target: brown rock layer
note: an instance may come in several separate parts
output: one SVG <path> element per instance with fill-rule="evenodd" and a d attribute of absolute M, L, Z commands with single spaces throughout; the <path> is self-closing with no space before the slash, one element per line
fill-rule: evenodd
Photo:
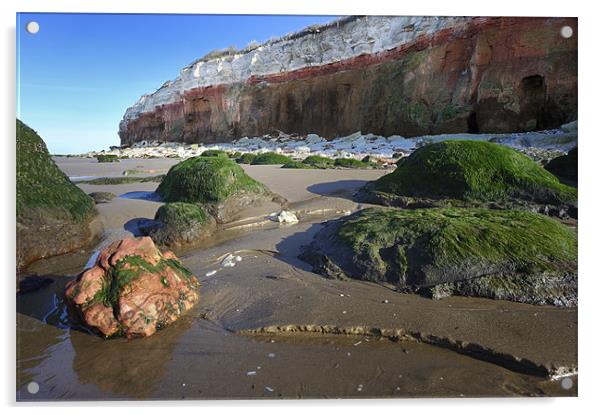
<path fill-rule="evenodd" d="M 577 118 L 577 19 L 571 18 L 474 18 L 469 25 L 441 30 L 433 35 L 421 35 L 414 41 L 381 53 L 362 55 L 330 64 L 259 77 L 253 77 L 242 83 L 215 85 L 187 90 L 179 101 L 158 107 L 123 125 L 120 134 L 122 145 L 128 145 L 144 140 L 211 143 L 268 133 L 276 129 L 287 132 L 316 133 L 326 137 L 343 136 L 359 130 L 387 136 L 395 134 L 410 136 L 429 134 L 471 132 L 492 133 L 526 131 L 556 127 Z M 561 29 L 564 25 L 573 28 L 573 35 L 568 39 L 561 36 Z"/>

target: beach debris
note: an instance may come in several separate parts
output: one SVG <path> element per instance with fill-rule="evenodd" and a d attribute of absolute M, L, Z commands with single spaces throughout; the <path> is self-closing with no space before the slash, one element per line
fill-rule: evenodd
<path fill-rule="evenodd" d="M 273 358 L 276 356 L 275 353 L 268 353 L 268 357 Z"/>
<path fill-rule="evenodd" d="M 357 346 L 363 342 L 361 340 L 353 344 L 353 346 Z"/>
<path fill-rule="evenodd" d="M 242 257 L 240 256 L 235 256 L 229 253 L 228 253 L 224 259 L 222 260 L 221 265 L 223 267 L 234 267 L 237 263 L 242 261 Z"/>
<path fill-rule="evenodd" d="M 210 270 L 212 271 L 208 271 L 205 275 L 207 277 L 209 277 L 215 275 L 217 272 L 217 270 Z"/>
<path fill-rule="evenodd" d="M 387 304 L 389 303 L 389 300 L 386 299 L 382 301 L 382 303 Z"/>
<path fill-rule="evenodd" d="M 255 371 L 249 371 L 248 373 L 247 371 L 247 376 L 254 376 L 258 373 Z"/>
<path fill-rule="evenodd" d="M 271 387 L 267 386 L 265 387 L 266 391 L 270 392 L 270 393 L 274 391 L 275 390 Z"/>
<path fill-rule="evenodd" d="M 123 335 L 129 338 L 150 336 L 160 329 L 174 322 L 198 301 L 198 279 L 188 271 L 171 251 L 161 252 L 149 237 L 134 238 L 129 237 L 114 242 L 100 252 L 93 267 L 83 272 L 74 280 L 67 284 L 65 294 L 66 300 L 80 315 L 83 321 L 91 328 L 98 331 L 105 337 Z"/>
<path fill-rule="evenodd" d="M 295 224 L 299 222 L 299 220 L 295 214 L 293 212 L 285 210 L 283 210 L 278 213 L 273 213 L 268 216 L 269 219 L 276 222 L 283 224 Z"/>

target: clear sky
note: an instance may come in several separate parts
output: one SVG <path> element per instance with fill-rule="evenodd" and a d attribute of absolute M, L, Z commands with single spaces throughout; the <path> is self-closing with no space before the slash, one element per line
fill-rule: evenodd
<path fill-rule="evenodd" d="M 299 30 L 312 24 L 330 22 L 335 16 L 150 15 L 118 14 L 45 14 L 23 13 L 17 15 L 17 116 L 40 134 L 53 154 L 79 153 L 107 148 L 111 145 L 119 145 L 118 125 L 127 107 L 135 103 L 142 94 L 155 91 L 167 80 L 175 78 L 181 68 L 211 51 L 233 45 L 240 49 L 254 39 L 259 42 Z M 26 31 L 26 24 L 31 21 L 39 22 L 39 32 L 33 36 Z"/>

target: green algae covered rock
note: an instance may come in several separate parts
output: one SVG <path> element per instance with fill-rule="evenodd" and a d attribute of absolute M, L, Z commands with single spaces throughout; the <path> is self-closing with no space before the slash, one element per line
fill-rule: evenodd
<path fill-rule="evenodd" d="M 316 168 L 311 165 L 307 164 L 304 163 L 299 161 L 294 160 L 286 163 L 281 166 L 281 168 L 288 169 L 309 169 Z"/>
<path fill-rule="evenodd" d="M 255 157 L 255 154 L 251 153 L 245 153 L 236 158 L 236 162 L 239 164 L 251 164 L 253 161 Z"/>
<path fill-rule="evenodd" d="M 91 222 L 97 214 L 93 200 L 74 184 L 69 179 L 56 165 L 49 154 L 45 144 L 36 132 L 18 119 L 16 125 L 17 174 L 16 181 L 17 247 L 17 267 L 21 268 L 38 259 L 69 252 L 82 246 L 91 241 L 99 230 L 90 228 Z"/>
<path fill-rule="evenodd" d="M 119 162 L 119 158 L 117 155 L 109 154 L 100 154 L 96 156 L 97 161 L 100 163 L 104 163 Z"/>
<path fill-rule="evenodd" d="M 201 206 L 194 204 L 179 202 L 165 204 L 158 209 L 154 219 L 162 225 L 149 234 L 156 244 L 169 247 L 180 246 L 201 241 L 211 236 L 216 227 L 216 222 L 214 218 L 206 212 Z"/>
<path fill-rule="evenodd" d="M 273 152 L 267 152 L 265 153 L 257 154 L 253 159 L 250 164 L 253 165 L 273 165 L 284 164 L 293 160 L 290 157 L 280 154 Z"/>
<path fill-rule="evenodd" d="M 231 220 L 234 215 L 244 208 L 277 199 L 277 195 L 272 194 L 263 184 L 256 181 L 246 174 L 243 169 L 230 159 L 226 157 L 205 157 L 199 156 L 181 162 L 172 167 L 158 187 L 157 192 L 165 202 L 182 202 L 200 205 L 219 222 L 223 223 Z"/>
<path fill-rule="evenodd" d="M 220 156 L 224 157 L 228 157 L 228 153 L 226 151 L 220 150 L 205 150 L 201 155 L 201 156 L 206 157 L 216 157 Z"/>
<path fill-rule="evenodd" d="M 327 157 L 316 155 L 312 155 L 307 157 L 303 160 L 303 164 L 311 166 L 315 168 L 319 168 L 323 169 L 328 168 L 333 168 L 335 163 L 334 160 Z"/>
<path fill-rule="evenodd" d="M 371 208 L 329 223 L 315 237 L 301 257 L 313 265 L 315 271 L 331 278 L 351 278 L 375 282 L 406 291 L 417 291 L 438 298 L 449 295 L 476 296 L 538 304 L 572 306 L 577 304 L 577 237 L 575 231 L 556 220 L 540 214 L 514 210 L 494 210 L 479 208 L 439 208 L 400 210 Z"/>
<path fill-rule="evenodd" d="M 577 194 L 576 189 L 564 185 L 553 175 L 523 154 L 504 146 L 487 142 L 455 140 L 426 145 L 418 149 L 408 157 L 400 160 L 395 171 L 367 185 L 359 194 L 364 200 L 386 205 L 410 207 L 439 206 L 443 205 L 472 206 L 484 205 L 490 203 L 499 204 L 505 207 L 514 206 L 536 206 L 541 211 L 548 211 L 550 206 L 557 207 L 564 212 L 576 212 Z"/>
<path fill-rule="evenodd" d="M 357 169 L 368 168 L 372 166 L 368 163 L 364 162 L 363 161 L 351 158 L 338 158 L 334 160 L 334 164 L 336 167 L 351 168 Z"/>

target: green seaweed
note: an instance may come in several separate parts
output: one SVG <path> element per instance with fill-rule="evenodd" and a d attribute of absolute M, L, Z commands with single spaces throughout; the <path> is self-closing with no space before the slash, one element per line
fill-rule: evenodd
<path fill-rule="evenodd" d="M 263 193 L 268 191 L 264 186 L 247 175 L 241 167 L 227 157 L 205 157 L 199 156 L 181 162 L 172 167 L 158 187 L 157 192 L 165 202 L 179 202 L 196 203 L 221 202 L 233 195 L 247 192 L 256 193 Z"/>
<path fill-rule="evenodd" d="M 137 177 L 102 177 L 93 179 L 78 181 L 77 184 L 103 185 L 117 185 L 134 183 L 157 182 L 161 182 L 165 177 L 165 175 L 155 175 L 157 176 Z"/>
<path fill-rule="evenodd" d="M 109 154 L 100 154 L 96 156 L 97 161 L 100 163 L 104 163 L 119 162 L 119 158 L 117 155 Z"/>
<path fill-rule="evenodd" d="M 252 164 L 253 161 L 255 157 L 255 154 L 251 153 L 244 153 L 237 158 L 236 161 L 239 164 Z"/>
<path fill-rule="evenodd" d="M 335 163 L 334 160 L 327 157 L 316 155 L 312 155 L 307 157 L 303 160 L 303 164 L 309 165 L 315 168 L 322 168 L 320 169 L 329 168 L 333 168 Z"/>
<path fill-rule="evenodd" d="M 16 120 L 16 214 L 17 218 L 23 217 L 26 210 L 43 210 L 45 215 L 65 217 L 66 216 L 78 221 L 86 220 L 96 212 L 93 200 L 80 189 L 72 183 L 69 179 L 56 165 L 49 154 L 45 144 L 35 131 L 19 120 Z"/>
<path fill-rule="evenodd" d="M 356 159 L 350 158 L 338 158 L 334 160 L 334 165 L 338 167 L 351 168 L 358 169 L 367 168 L 371 167 L 371 165 L 362 161 Z"/>
<path fill-rule="evenodd" d="M 255 156 L 250 164 L 253 165 L 270 165 L 285 164 L 293 160 L 290 157 L 280 154 L 273 152 L 265 152 L 267 153 L 262 153 Z"/>
<path fill-rule="evenodd" d="M 317 167 L 303 163 L 299 161 L 293 160 L 282 165 L 281 168 L 290 169 L 310 169 L 315 168 Z"/>
<path fill-rule="evenodd" d="M 578 199 L 576 190 L 560 183 L 558 179 L 526 156 L 510 148 L 489 142 L 477 141 L 453 140 L 423 146 L 406 158 L 401 159 L 396 170 L 372 183 L 371 187 L 375 190 L 400 196 L 456 199 L 470 201 L 499 201 L 515 198 L 532 200 L 548 203 L 559 203 L 574 202 Z"/>
<path fill-rule="evenodd" d="M 184 231 L 191 228 L 191 227 L 206 223 L 210 216 L 205 212 L 203 208 L 195 204 L 180 202 L 173 202 L 162 205 L 157 211 L 155 215 L 155 220 L 159 221 L 175 231 L 178 232 Z"/>
<path fill-rule="evenodd" d="M 201 155 L 201 156 L 206 157 L 228 157 L 228 153 L 226 151 L 220 150 L 205 150 Z"/>

